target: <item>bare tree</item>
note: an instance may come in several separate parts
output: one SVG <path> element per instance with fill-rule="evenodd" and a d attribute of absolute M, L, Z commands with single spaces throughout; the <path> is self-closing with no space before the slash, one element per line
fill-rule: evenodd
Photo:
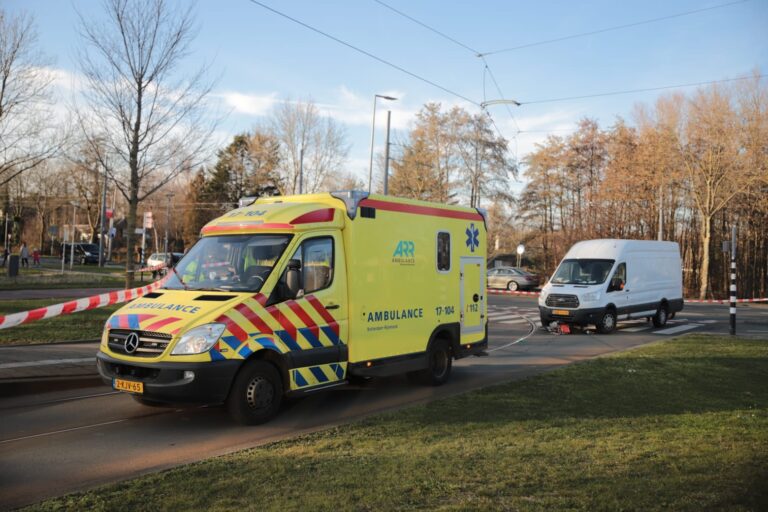
<path fill-rule="evenodd" d="M 0 9 L 0 185 L 6 184 L 15 177 L 36 166 L 56 153 L 60 146 L 56 139 L 56 130 L 51 121 L 50 86 L 54 77 L 45 67 L 45 58 L 35 50 L 37 36 L 32 19 L 24 14 L 12 18 Z"/>
<path fill-rule="evenodd" d="M 205 66 L 190 76 L 180 76 L 179 65 L 189 53 L 189 46 L 194 37 L 193 14 L 191 8 L 173 7 L 163 0 L 104 0 L 104 17 L 87 19 L 80 13 L 81 29 L 84 45 L 80 53 L 80 63 L 87 87 L 84 94 L 87 108 L 78 109 L 78 121 L 84 135 L 99 158 L 100 163 L 114 180 L 128 204 L 126 248 L 126 287 L 133 286 L 134 231 L 136 227 L 139 204 L 182 172 L 195 167 L 208 156 L 208 142 L 215 125 L 206 114 L 206 99 L 213 85 L 205 80 Z"/>
<path fill-rule="evenodd" d="M 299 192 L 300 171 L 303 166 L 303 192 L 315 193 L 322 188 L 327 180 L 340 172 L 345 162 L 349 149 L 343 128 L 329 117 L 322 117 L 313 102 L 300 102 L 285 101 L 276 108 L 273 116 L 272 127 L 273 133 L 280 143 L 280 154 L 278 170 L 281 180 L 282 194 L 294 194 Z"/>

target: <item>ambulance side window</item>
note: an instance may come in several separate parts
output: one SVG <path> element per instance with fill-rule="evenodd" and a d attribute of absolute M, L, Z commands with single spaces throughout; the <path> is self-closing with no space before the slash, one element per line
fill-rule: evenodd
<path fill-rule="evenodd" d="M 450 256 L 450 233 L 441 231 L 437 233 L 437 268 L 438 272 L 446 272 L 450 271 L 451 261 Z"/>
<path fill-rule="evenodd" d="M 305 240 L 296 251 L 291 259 L 298 259 L 301 263 L 301 288 L 304 294 L 311 293 L 329 287 L 333 279 L 334 259 L 333 242 L 333 238 L 329 237 L 318 237 Z"/>

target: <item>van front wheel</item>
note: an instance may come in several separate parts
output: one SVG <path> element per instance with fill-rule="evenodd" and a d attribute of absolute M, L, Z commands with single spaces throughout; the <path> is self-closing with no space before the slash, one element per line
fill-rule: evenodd
<path fill-rule="evenodd" d="M 659 307 L 656 313 L 653 318 L 653 323 L 654 327 L 663 327 L 667 322 L 668 318 L 668 314 L 666 306 L 662 304 Z"/>
<path fill-rule="evenodd" d="M 283 387 L 281 378 L 276 368 L 270 363 L 260 360 L 254 360 L 246 363 L 235 378 L 226 403 L 228 411 L 234 420 L 245 425 L 254 425 L 267 422 L 276 415 L 280 407 L 283 395 Z"/>
<path fill-rule="evenodd" d="M 597 331 L 602 334 L 608 334 L 614 331 L 616 327 L 616 320 L 617 320 L 615 311 L 613 309 L 609 309 L 604 312 L 597 325 Z"/>

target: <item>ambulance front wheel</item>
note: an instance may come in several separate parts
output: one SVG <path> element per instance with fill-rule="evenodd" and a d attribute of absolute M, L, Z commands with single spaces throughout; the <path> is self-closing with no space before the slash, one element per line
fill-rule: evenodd
<path fill-rule="evenodd" d="M 267 422 L 276 415 L 279 410 L 283 395 L 283 385 L 278 370 L 268 362 L 260 360 L 253 360 L 246 363 L 235 378 L 226 403 L 228 411 L 234 420 L 245 425 L 254 425 Z"/>

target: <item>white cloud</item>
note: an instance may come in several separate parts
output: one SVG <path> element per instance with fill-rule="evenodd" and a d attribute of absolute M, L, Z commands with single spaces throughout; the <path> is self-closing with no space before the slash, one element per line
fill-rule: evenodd
<path fill-rule="evenodd" d="M 255 116 L 263 116 L 269 113 L 275 104 L 280 101 L 278 98 L 278 93 L 274 92 L 266 94 L 251 94 L 232 91 L 212 93 L 212 97 L 222 99 L 226 105 L 231 108 L 237 113 Z"/>

